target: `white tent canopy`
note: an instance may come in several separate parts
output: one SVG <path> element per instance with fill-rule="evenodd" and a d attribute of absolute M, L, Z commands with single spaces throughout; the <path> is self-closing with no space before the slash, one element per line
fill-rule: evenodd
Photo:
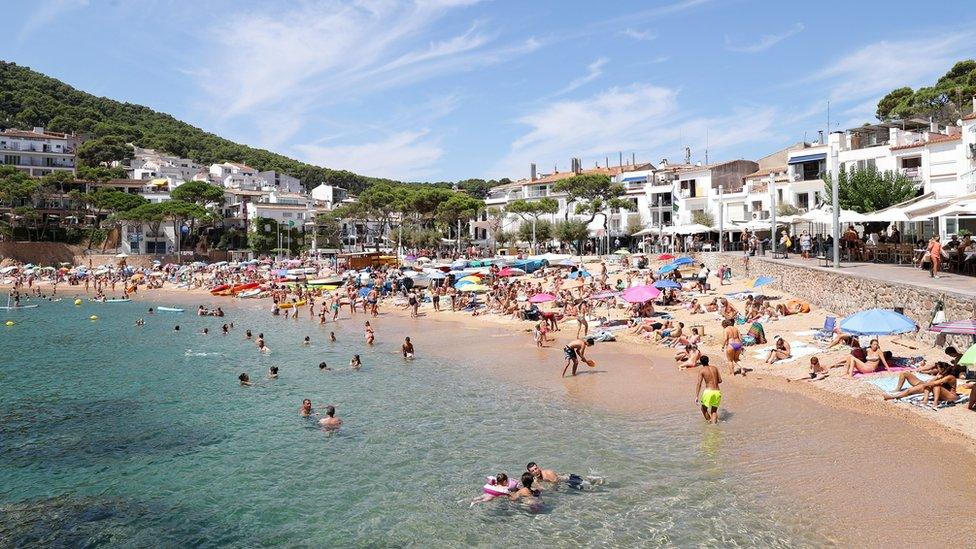
<path fill-rule="evenodd" d="M 712 228 L 699 224 L 694 223 L 692 224 L 677 225 L 663 228 L 663 232 L 667 234 L 680 234 L 684 235 L 689 234 L 698 234 L 712 232 Z"/>
<path fill-rule="evenodd" d="M 633 234 L 632 236 L 645 236 L 654 234 L 658 234 L 661 230 L 660 226 L 647 225 L 645 228 Z"/>
<path fill-rule="evenodd" d="M 794 218 L 795 222 L 802 222 L 828 224 L 833 224 L 833 210 L 831 206 L 825 205 L 820 208 L 811 210 L 806 213 Z M 865 221 L 864 216 L 854 211 L 841 209 L 839 219 L 839 223 L 860 223 Z"/>
<path fill-rule="evenodd" d="M 754 219 L 750 221 L 742 224 L 728 226 L 723 229 L 727 230 L 742 231 L 742 230 L 755 231 L 771 230 L 771 220 Z M 777 226 L 783 226 L 790 222 L 778 219 L 777 220 Z"/>

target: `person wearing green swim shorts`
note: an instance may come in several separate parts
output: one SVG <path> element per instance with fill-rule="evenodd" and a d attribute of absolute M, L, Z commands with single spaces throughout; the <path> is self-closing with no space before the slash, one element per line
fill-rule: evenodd
<path fill-rule="evenodd" d="M 698 379 L 695 392 L 696 396 L 696 403 L 700 404 L 702 414 L 707 421 L 713 424 L 717 424 L 719 416 L 718 412 L 718 408 L 721 402 L 721 394 L 719 386 L 722 381 L 719 370 L 714 366 L 709 364 L 709 357 L 703 355 L 700 359 L 701 367 L 698 372 Z M 704 391 L 702 389 L 702 384 L 706 385 Z"/>

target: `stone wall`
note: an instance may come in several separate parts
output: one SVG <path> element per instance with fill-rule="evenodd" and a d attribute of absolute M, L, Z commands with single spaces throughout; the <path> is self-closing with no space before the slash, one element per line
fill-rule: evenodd
<path fill-rule="evenodd" d="M 754 278 L 760 276 L 772 276 L 777 280 L 766 288 L 778 289 L 800 298 L 841 317 L 869 308 L 902 308 L 905 315 L 916 321 L 923 328 L 914 338 L 930 343 L 935 341 L 935 334 L 925 330 L 929 325 L 936 302 L 941 299 L 945 306 L 946 319 L 953 320 L 972 318 L 974 310 L 973 299 L 964 295 L 834 271 L 829 269 L 770 261 L 762 257 L 748 257 L 740 253 L 697 253 L 697 259 L 706 264 L 714 273 L 722 263 L 732 268 L 733 276 Z M 969 336 L 950 336 L 948 342 L 964 349 L 973 343 Z"/>
<path fill-rule="evenodd" d="M 84 247 L 52 242 L 24 242 L 2 241 L 0 245 L 0 258 L 12 260 L 23 263 L 32 263 L 42 265 L 55 265 L 62 262 L 72 263 L 76 255 L 84 253 Z"/>

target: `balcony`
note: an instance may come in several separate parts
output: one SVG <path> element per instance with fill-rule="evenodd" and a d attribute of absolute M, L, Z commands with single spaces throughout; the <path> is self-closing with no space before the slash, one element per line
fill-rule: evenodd
<path fill-rule="evenodd" d="M 548 190 L 532 190 L 527 193 L 527 198 L 541 198 L 548 197 L 550 194 Z"/>

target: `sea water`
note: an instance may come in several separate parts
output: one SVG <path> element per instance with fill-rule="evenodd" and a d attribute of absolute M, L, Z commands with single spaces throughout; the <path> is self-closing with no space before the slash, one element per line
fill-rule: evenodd
<path fill-rule="evenodd" d="M 792 547 L 830 543 L 807 519 L 754 489 L 720 458 L 721 428 L 706 426 L 693 413 L 648 415 L 581 410 L 557 392 L 533 389 L 488 376 L 460 346 L 453 359 L 424 357 L 405 362 L 392 340 L 365 351 L 359 322 L 319 327 L 304 317 L 300 323 L 276 318 L 263 311 L 234 311 L 224 318 L 168 313 L 146 314 L 149 302 L 75 306 L 67 300 L 5 315 L 17 323 L 0 333 L 0 545 L 135 546 L 497 546 L 502 545 L 703 546 L 748 545 Z M 564 486 L 543 492 L 541 509 L 499 500 L 470 507 L 469 501 L 480 494 L 486 475 L 504 472 L 517 479 L 530 460 L 561 472 L 602 477 L 603 483 L 581 492 Z M 297 413 L 303 398 L 310 398 L 319 412 L 332 403 L 345 424 L 338 433 L 328 433 Z M 271 353 L 263 354 L 243 334 L 264 332 Z M 354 353 L 362 354 L 363 369 L 351 372 L 347 364 Z M 241 387 L 236 377 L 248 372 L 255 387 Z M 266 378 L 271 365 L 281 368 L 278 380 Z M 232 321 L 236 325 L 225 337 L 219 327 Z M 337 343 L 326 340 L 329 329 L 337 331 Z M 311 335 L 312 346 L 300 345 L 304 335 Z M 335 371 L 318 370 L 323 360 Z"/>

